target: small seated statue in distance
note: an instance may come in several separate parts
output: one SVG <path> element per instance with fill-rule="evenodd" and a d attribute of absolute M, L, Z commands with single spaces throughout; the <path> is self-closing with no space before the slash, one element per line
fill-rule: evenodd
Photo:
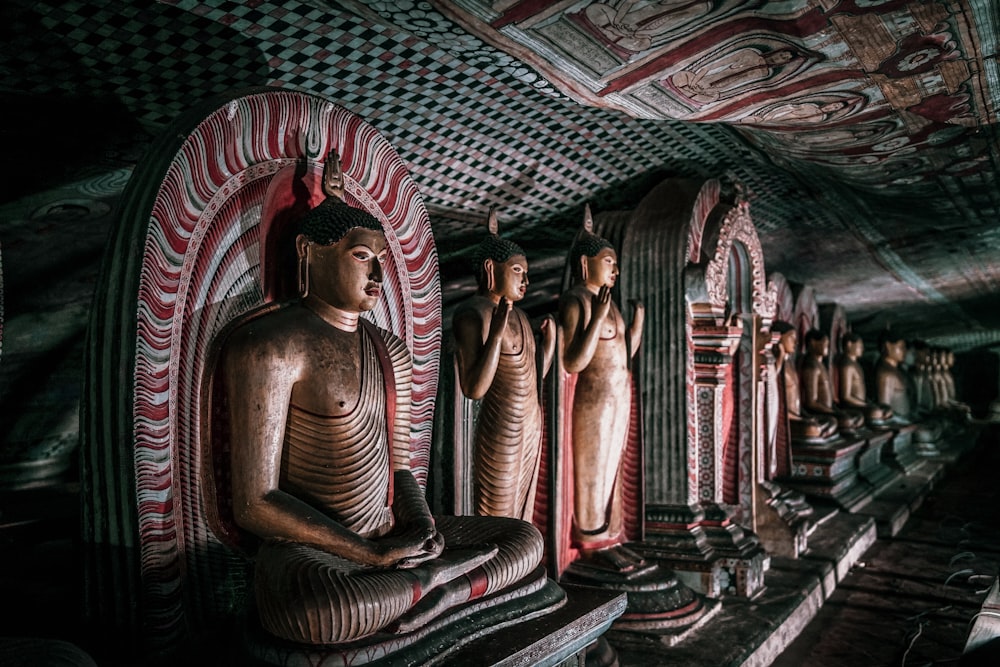
<path fill-rule="evenodd" d="M 860 335 L 850 332 L 843 337 L 843 354 L 838 358 L 839 388 L 839 401 L 841 406 L 863 411 L 865 416 L 866 424 L 875 428 L 885 428 L 892 416 L 892 410 L 886 405 L 875 404 L 867 399 L 864 371 L 859 361 L 864 352 L 864 342 Z"/>
<path fill-rule="evenodd" d="M 798 340 L 798 333 L 791 324 L 777 319 L 772 325 L 772 330 L 781 334 L 775 350 L 776 366 L 784 379 L 785 402 L 789 423 L 790 433 L 792 440 L 807 441 L 827 440 L 837 435 L 837 421 L 833 416 L 808 414 L 803 408 L 801 397 L 801 387 L 798 373 L 794 361 Z"/>
<path fill-rule="evenodd" d="M 559 298 L 559 319 L 565 338 L 560 352 L 564 371 L 576 375 L 571 413 L 574 490 L 573 543 L 581 552 L 581 560 L 598 560 L 615 569 L 627 570 L 643 564 L 642 558 L 622 545 L 622 462 L 628 434 L 632 396 L 630 363 L 641 341 L 644 312 L 642 303 L 634 302 L 632 322 L 628 325 L 610 295 L 619 274 L 616 252 L 610 242 L 592 233 L 592 221 L 588 205 L 585 214 L 584 227 L 569 254 L 574 285 Z"/>
<path fill-rule="evenodd" d="M 907 346 L 905 339 L 890 331 L 882 333 L 880 344 L 881 355 L 877 365 L 875 382 L 878 402 L 888 405 L 893 410 L 892 424 L 903 425 L 915 423 L 920 419 L 911 406 L 909 381 L 901 366 L 906 358 Z M 941 436 L 940 426 L 927 423 L 919 423 L 913 439 L 918 443 L 935 443 Z"/>
<path fill-rule="evenodd" d="M 480 244 L 474 261 L 478 292 L 457 307 L 453 320 L 457 367 L 461 390 L 469 399 L 482 401 L 477 419 L 474 441 L 474 504 L 476 513 L 482 516 L 512 517 L 532 521 L 541 453 L 542 417 L 537 378 L 546 374 L 551 364 L 555 346 L 555 332 L 550 317 L 542 321 L 542 368 L 537 368 L 535 339 L 528 316 L 513 304 L 525 296 L 528 285 L 528 263 L 524 252 L 517 244 L 498 236 L 495 211 L 491 209 L 488 221 L 489 233 Z"/>
<path fill-rule="evenodd" d="M 233 508 L 236 525 L 259 540 L 255 561 L 254 587 L 261 626 L 275 636 L 301 644 L 329 644 L 353 641 L 382 631 L 403 633 L 417 628 L 455 606 L 490 594 L 524 578 L 538 566 L 542 553 L 542 537 L 532 525 L 516 520 L 473 517 L 433 517 L 408 466 L 412 356 L 401 339 L 360 317 L 380 299 L 387 240 L 378 219 L 343 202 L 343 182 L 335 154 L 330 155 L 324 173 L 325 200 L 303 217 L 295 244 L 299 265 L 300 298 L 279 307 L 267 307 L 241 320 L 221 346 L 220 363 L 229 409 Z"/>
<path fill-rule="evenodd" d="M 940 348 L 942 394 L 946 407 L 962 420 L 972 420 L 972 408 L 966 403 L 958 400 L 955 381 L 952 369 L 955 364 L 955 355 L 952 350 L 945 348 Z"/>
<path fill-rule="evenodd" d="M 839 432 L 852 432 L 861 428 L 864 424 L 863 412 L 852 408 L 837 408 L 834 404 L 833 388 L 827 367 L 822 361 L 829 355 L 829 336 L 815 329 L 806 332 L 805 341 L 806 353 L 801 369 L 802 395 L 802 406 L 807 413 L 815 415 L 824 415 L 836 419 Z"/>

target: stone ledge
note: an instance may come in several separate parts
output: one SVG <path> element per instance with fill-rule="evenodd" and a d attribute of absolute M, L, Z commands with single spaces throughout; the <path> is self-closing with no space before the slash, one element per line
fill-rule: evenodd
<path fill-rule="evenodd" d="M 489 665 L 495 667 L 549 667 L 561 664 L 579 655 L 580 665 L 587 646 L 596 641 L 625 610 L 626 595 L 618 592 L 566 587 L 567 601 L 561 608 L 531 622 L 509 627 L 468 643 L 459 649 L 442 654 L 440 663 L 432 660 L 426 664 L 473 665 Z"/>
<path fill-rule="evenodd" d="M 617 633 L 608 639 L 618 652 L 621 665 L 675 665 L 687 667 L 715 667 L 721 665 L 733 667 L 753 667 L 767 665 L 777 657 L 808 623 L 854 564 L 876 539 L 875 521 L 870 517 L 840 512 L 825 520 L 810 537 L 808 550 L 799 560 L 772 557 L 772 566 L 765 576 L 766 591 L 754 600 L 729 596 L 722 599 L 720 612 L 680 644 L 669 648 L 655 633 Z"/>

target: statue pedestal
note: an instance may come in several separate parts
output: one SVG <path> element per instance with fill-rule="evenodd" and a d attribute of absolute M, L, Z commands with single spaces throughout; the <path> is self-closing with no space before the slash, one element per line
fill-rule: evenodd
<path fill-rule="evenodd" d="M 894 467 L 900 470 L 907 475 L 920 465 L 920 461 L 916 449 L 914 441 L 914 435 L 918 428 L 916 424 L 906 424 L 899 427 L 894 431 L 893 436 L 883 449 L 883 458 Z"/>
<path fill-rule="evenodd" d="M 612 591 L 570 587 L 566 589 L 567 603 L 556 611 L 528 623 L 519 623 L 473 639 L 446 654 L 446 663 L 457 665 L 539 665 L 544 666 L 592 664 L 587 649 L 601 638 L 626 608 L 626 595 Z M 605 642 L 602 648 L 612 654 L 597 664 L 617 664 L 617 655 Z"/>
<path fill-rule="evenodd" d="M 674 572 L 652 561 L 630 571 L 619 571 L 597 564 L 579 560 L 569 564 L 559 583 L 570 588 L 592 588 L 627 594 L 627 604 L 624 614 L 612 625 L 616 630 L 629 631 L 659 631 L 678 641 L 717 609 L 717 603 L 697 594 L 681 582 Z M 641 551 L 641 544 L 631 543 L 628 548 L 637 553 Z"/>
<path fill-rule="evenodd" d="M 893 469 L 885 463 L 885 451 L 894 435 L 891 431 L 865 431 L 860 434 L 864 437 L 866 444 L 858 454 L 857 463 L 859 475 L 872 486 L 873 491 L 876 495 L 893 483 L 899 477 L 899 472 Z"/>
<path fill-rule="evenodd" d="M 266 634 L 255 620 L 248 621 L 243 640 L 247 658 L 259 664 L 286 667 L 310 667 L 321 664 L 325 667 L 346 667 L 360 665 L 417 664 L 451 658 L 453 653 L 463 653 L 470 644 L 504 630 L 509 634 L 535 633 L 539 627 L 546 627 L 556 637 L 568 622 L 581 624 L 578 629 L 563 633 L 565 641 L 543 641 L 532 650 L 538 652 L 539 661 L 530 664 L 558 664 L 561 659 L 584 650 L 588 644 L 597 639 L 624 610 L 625 598 L 612 592 L 589 598 L 591 604 L 569 605 L 567 593 L 545 574 L 541 566 L 533 576 L 492 595 L 452 609 L 415 631 L 404 634 L 381 632 L 366 638 L 345 644 L 312 646 L 287 642 Z M 509 636 L 501 645 L 528 650 L 529 644 L 511 643 Z M 502 652 L 494 651 L 487 655 L 500 656 Z"/>
<path fill-rule="evenodd" d="M 856 511 L 872 500 L 872 487 L 858 473 L 857 457 L 867 444 L 864 439 L 839 437 L 829 441 L 817 443 L 792 442 L 792 467 L 790 477 L 779 481 L 783 484 L 800 491 L 810 498 L 823 502 L 832 503 L 849 512 Z"/>
<path fill-rule="evenodd" d="M 771 481 L 764 481 L 758 484 L 758 490 L 755 496 L 755 531 L 768 554 L 795 559 L 807 550 L 808 543 L 808 535 L 812 526 L 813 509 L 800 493 L 784 489 Z"/>
<path fill-rule="evenodd" d="M 648 506 L 646 510 L 646 538 L 643 543 L 634 545 L 636 551 L 663 564 L 673 570 L 680 581 L 696 592 L 709 597 L 719 597 L 727 594 L 751 598 L 760 594 L 764 588 L 764 574 L 771 561 L 756 535 L 748 532 L 732 521 L 722 508 L 715 506 L 693 508 L 689 506 Z"/>
<path fill-rule="evenodd" d="M 611 631 L 606 638 L 616 648 L 621 665 L 682 665 L 686 667 L 716 667 L 720 665 L 770 665 L 810 622 L 828 597 L 876 539 L 875 524 L 870 517 L 833 511 L 832 516 L 821 522 L 810 536 L 809 550 L 798 559 L 774 557 L 766 576 L 766 588 L 763 594 L 751 600 L 734 596 L 722 598 L 720 611 L 680 644 L 667 647 L 658 636 L 630 632 L 627 637 Z"/>

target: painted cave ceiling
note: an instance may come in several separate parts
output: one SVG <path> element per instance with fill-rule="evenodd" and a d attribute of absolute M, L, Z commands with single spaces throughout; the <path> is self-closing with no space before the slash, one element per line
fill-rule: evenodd
<path fill-rule="evenodd" d="M 471 286 L 467 262 L 489 206 L 497 206 L 503 230 L 528 250 L 534 281 L 529 310 L 551 307 L 562 277 L 562 261 L 587 201 L 597 211 L 631 208 L 663 178 L 736 176 L 745 185 L 768 269 L 815 288 L 818 301 L 840 303 L 856 329 L 870 334 L 890 323 L 910 335 L 963 349 L 1000 343 L 1000 65 L 997 61 L 1000 5 L 996 0 L 909 2 L 902 0 L 812 0 L 808 2 L 459 0 L 455 2 L 301 1 L 33 2 L 9 0 L 0 9 L 0 65 L 7 159 L 0 200 L 4 299 L 9 314 L 41 308 L 78 310 L 93 280 L 116 199 L 153 138 L 196 101 L 232 89 L 269 84 L 323 95 L 366 119 L 390 140 L 409 167 L 428 207 L 440 253 L 447 302 Z"/>

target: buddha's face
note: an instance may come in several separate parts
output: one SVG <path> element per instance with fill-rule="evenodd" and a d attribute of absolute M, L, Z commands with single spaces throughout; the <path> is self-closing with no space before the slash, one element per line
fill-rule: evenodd
<path fill-rule="evenodd" d="M 779 343 L 779 346 L 786 355 L 790 355 L 796 353 L 797 343 L 797 331 L 793 330 L 782 333 Z"/>
<path fill-rule="evenodd" d="M 883 353 L 886 358 L 894 361 L 900 363 L 905 359 L 906 351 L 906 344 L 904 340 L 897 341 L 890 341 L 883 344 Z"/>
<path fill-rule="evenodd" d="M 490 292 L 497 297 L 504 297 L 511 302 L 519 301 L 525 296 L 529 282 L 528 277 L 528 264 L 525 255 L 514 255 L 504 262 L 491 261 L 487 269 L 492 272 L 493 284 Z"/>
<path fill-rule="evenodd" d="M 304 249 L 300 241 L 299 252 L 307 251 L 309 264 L 309 292 L 330 305 L 349 312 L 365 312 L 374 308 L 381 294 L 383 276 L 382 263 L 387 255 L 387 245 L 384 233 L 362 228 L 354 228 L 335 244 L 325 246 L 314 243 L 306 243 Z"/>
<path fill-rule="evenodd" d="M 821 357 L 825 357 L 829 351 L 829 338 L 826 336 L 822 336 L 824 337 L 811 339 L 808 344 L 810 354 Z"/>
<path fill-rule="evenodd" d="M 610 288 L 614 287 L 619 273 L 616 252 L 610 248 L 604 248 L 594 257 L 582 256 L 580 261 L 584 264 L 587 285 L 598 288 L 606 286 Z"/>

